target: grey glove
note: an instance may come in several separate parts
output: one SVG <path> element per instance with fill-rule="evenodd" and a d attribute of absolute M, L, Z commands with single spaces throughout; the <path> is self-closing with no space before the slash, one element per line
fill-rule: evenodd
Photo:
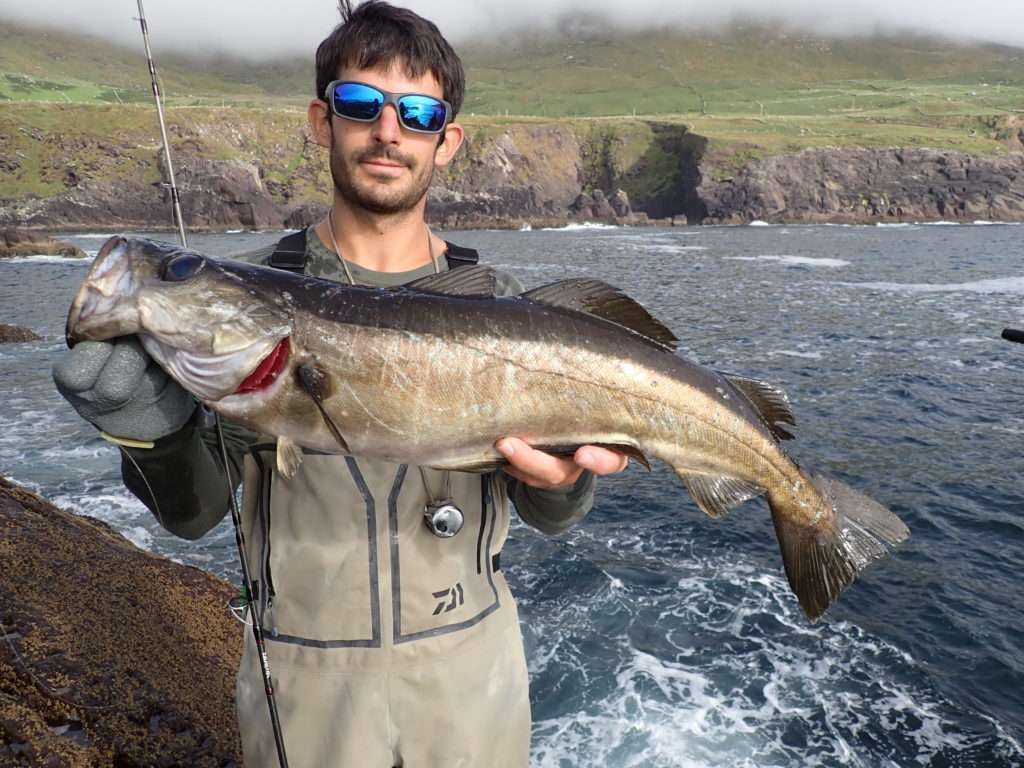
<path fill-rule="evenodd" d="M 194 397 L 167 375 L 148 355 L 133 335 L 102 342 L 80 342 L 54 365 L 52 372 L 57 389 L 82 417 L 111 436 L 139 440 L 154 440 L 180 430 L 195 411 L 197 403 Z"/>

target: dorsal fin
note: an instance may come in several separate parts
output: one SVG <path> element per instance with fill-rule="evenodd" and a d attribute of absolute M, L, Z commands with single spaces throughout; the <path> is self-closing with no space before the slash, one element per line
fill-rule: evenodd
<path fill-rule="evenodd" d="M 493 267 L 476 265 L 463 267 L 419 278 L 403 286 L 406 289 L 446 295 L 470 297 L 495 297 L 497 279 Z"/>
<path fill-rule="evenodd" d="M 601 281 L 590 279 L 569 279 L 545 285 L 522 294 L 523 298 L 533 301 L 584 313 L 618 325 L 632 331 L 657 346 L 674 352 L 679 341 L 670 330 L 654 317 L 641 305 L 619 289 Z"/>
<path fill-rule="evenodd" d="M 794 435 L 780 424 L 795 425 L 795 420 L 787 394 L 779 388 L 766 382 L 737 375 L 719 372 L 720 374 L 748 400 L 759 414 L 765 426 L 779 440 L 793 439 Z"/>

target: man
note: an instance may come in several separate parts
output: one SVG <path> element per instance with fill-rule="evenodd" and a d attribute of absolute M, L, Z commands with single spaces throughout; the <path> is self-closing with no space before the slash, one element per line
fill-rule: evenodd
<path fill-rule="evenodd" d="M 510 436 L 496 444 L 510 466 L 490 475 L 444 472 L 354 457 L 307 454 L 292 480 L 276 474 L 273 442 L 234 425 L 227 427 L 228 468 L 221 463 L 214 435 L 194 401 L 152 363 L 133 339 L 80 344 L 54 367 L 56 385 L 82 415 L 123 445 L 123 479 L 169 531 L 195 539 L 217 524 L 227 511 L 229 481 L 244 477 L 243 521 L 256 589 L 252 613 L 262 622 L 289 761 L 294 766 L 526 767 L 530 724 L 526 667 L 516 611 L 497 559 L 509 527 L 509 500 L 525 521 L 547 533 L 562 532 L 585 515 L 591 505 L 594 475 L 623 470 L 626 458 L 595 446 L 584 446 L 570 459 L 547 455 Z M 474 259 L 476 253 L 445 242 L 430 231 L 424 220 L 426 193 L 435 167 L 449 164 L 463 141 L 463 129 L 454 119 L 463 99 L 464 73 L 458 57 L 432 23 L 408 11 L 373 0 L 353 10 L 343 3 L 343 22 L 318 46 L 316 96 L 307 110 L 312 135 L 328 151 L 335 189 L 330 215 L 306 232 L 244 258 L 325 278 L 377 286 L 396 286 Z M 254 642 L 248 633 L 238 681 L 238 713 L 246 766 L 275 766 L 277 759 Z M 426 513 L 451 500 L 462 515 L 461 529 L 447 517 L 439 525 Z M 513 277 L 503 274 L 498 284 L 506 295 L 522 290 Z"/>

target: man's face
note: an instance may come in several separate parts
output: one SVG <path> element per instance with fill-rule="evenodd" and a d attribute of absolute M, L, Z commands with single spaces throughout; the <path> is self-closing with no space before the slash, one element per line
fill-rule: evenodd
<path fill-rule="evenodd" d="M 424 198 L 430 183 L 436 161 L 447 162 L 439 148 L 440 136 L 413 132 L 401 127 L 394 105 L 385 105 L 379 118 L 371 123 L 350 120 L 327 113 L 330 124 L 330 166 L 335 189 L 347 202 L 377 214 L 395 214 L 412 209 Z M 344 69 L 338 73 L 338 79 L 362 82 L 389 91 L 398 93 L 413 92 L 443 97 L 443 90 L 430 72 L 413 79 L 400 65 L 387 69 Z"/>

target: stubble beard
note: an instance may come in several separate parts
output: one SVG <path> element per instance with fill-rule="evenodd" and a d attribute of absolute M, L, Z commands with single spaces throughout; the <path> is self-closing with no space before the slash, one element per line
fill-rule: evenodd
<path fill-rule="evenodd" d="M 330 168 L 335 189 L 342 198 L 353 205 L 379 215 L 394 215 L 406 212 L 416 207 L 426 194 L 432 179 L 433 163 L 418 168 L 415 159 L 387 147 L 377 147 L 353 152 L 346 158 L 332 138 L 330 153 Z M 362 183 L 355 178 L 361 163 L 372 159 L 383 159 L 400 164 L 411 171 L 411 183 L 396 180 L 389 184 Z"/>

